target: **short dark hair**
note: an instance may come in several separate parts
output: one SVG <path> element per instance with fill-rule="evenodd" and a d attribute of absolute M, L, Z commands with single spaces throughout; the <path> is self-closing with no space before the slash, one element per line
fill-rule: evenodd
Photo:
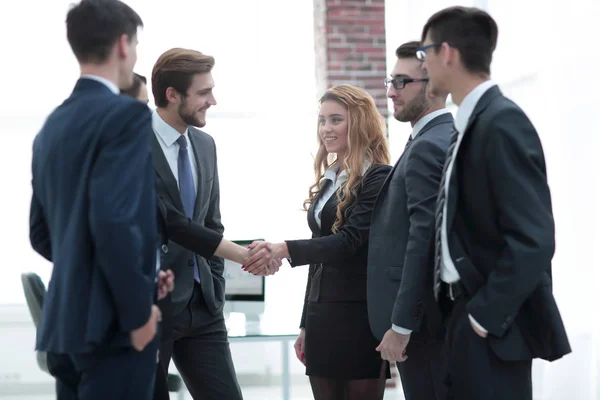
<path fill-rule="evenodd" d="M 143 76 L 136 73 L 134 73 L 134 76 L 133 83 L 128 89 L 122 90 L 121 89 L 121 94 L 129 95 L 130 96 L 137 99 L 140 93 L 140 91 L 142 84 L 147 84 L 147 79 Z"/>
<path fill-rule="evenodd" d="M 472 7 L 453 6 L 442 10 L 431 16 L 423 28 L 422 41 L 429 35 L 433 43 L 446 43 L 459 51 L 464 68 L 471 73 L 489 75 L 492 56 L 497 44 L 498 28 L 493 18 L 486 12 L 480 9 Z M 439 52 L 439 47 L 434 50 Z"/>
<path fill-rule="evenodd" d="M 127 35 L 131 40 L 137 33 L 138 28 L 144 26 L 140 16 L 129 6 L 118 0 L 83 0 L 78 4 L 73 6 L 68 13 L 66 18 L 67 38 L 73 52 L 79 62 L 84 63 L 101 63 L 106 61 L 113 46 L 122 35 Z"/>
<path fill-rule="evenodd" d="M 400 59 L 417 58 L 417 49 L 421 46 L 421 42 L 417 41 L 411 41 L 403 44 L 397 48 L 395 54 Z"/>
<path fill-rule="evenodd" d="M 179 48 L 173 48 L 162 54 L 156 62 L 153 68 L 151 81 L 153 96 L 157 107 L 166 107 L 168 103 L 166 91 L 169 87 L 173 87 L 176 91 L 185 97 L 195 75 L 212 72 L 215 62 L 213 57 L 194 50 Z"/>

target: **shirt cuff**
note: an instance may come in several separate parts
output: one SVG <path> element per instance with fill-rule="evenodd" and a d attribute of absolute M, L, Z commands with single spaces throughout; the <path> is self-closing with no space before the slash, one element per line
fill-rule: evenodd
<path fill-rule="evenodd" d="M 412 330 L 400 327 L 394 324 L 392 324 L 392 330 L 397 333 L 400 334 L 404 335 L 408 335 L 412 333 Z"/>
<path fill-rule="evenodd" d="M 481 331 L 487 334 L 489 332 L 484 328 L 469 314 L 468 316 L 471 323 L 477 328 Z"/>

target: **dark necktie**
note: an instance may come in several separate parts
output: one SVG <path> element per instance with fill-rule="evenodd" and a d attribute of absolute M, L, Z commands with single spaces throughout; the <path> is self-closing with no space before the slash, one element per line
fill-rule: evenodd
<path fill-rule="evenodd" d="M 405 146 L 405 150 L 407 149 L 412 142 L 413 138 L 412 139 L 412 135 L 413 134 L 409 135 L 409 138 Z"/>
<path fill-rule="evenodd" d="M 451 162 L 456 144 L 457 144 L 458 132 L 454 126 L 453 126 L 446 158 L 443 170 L 437 198 L 436 202 L 435 219 L 435 246 L 434 269 L 434 294 L 437 301 L 441 286 L 441 268 L 442 256 L 441 235 L 443 215 L 444 206 L 446 201 L 446 177 L 450 162 Z"/>
<path fill-rule="evenodd" d="M 193 218 L 193 214 L 196 200 L 196 190 L 194 184 L 191 165 L 187 150 L 188 146 L 187 139 L 183 134 L 177 140 L 179 145 L 178 160 L 178 177 L 180 194 L 185 213 L 188 218 Z M 197 282 L 200 282 L 200 280 L 195 254 L 193 258 L 194 266 L 194 277 Z"/>

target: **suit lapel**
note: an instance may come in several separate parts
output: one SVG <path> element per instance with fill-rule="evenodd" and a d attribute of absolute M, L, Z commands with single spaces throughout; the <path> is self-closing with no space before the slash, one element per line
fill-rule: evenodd
<path fill-rule="evenodd" d="M 436 117 L 430 121 L 419 131 L 414 139 L 408 142 L 404 150 L 388 175 L 385 180 L 380 190 L 375 203 L 374 212 L 378 210 L 377 206 L 379 202 L 380 195 L 385 192 L 390 181 L 404 156 L 408 153 L 409 148 L 421 137 L 429 130 L 435 126 L 442 123 L 453 122 L 453 116 L 449 113 L 445 113 Z"/>
<path fill-rule="evenodd" d="M 184 210 L 177 182 L 169 166 L 165 156 L 155 135 L 153 133 L 152 138 L 152 150 L 154 161 L 155 169 L 159 177 L 163 182 L 171 199 L 178 209 L 182 211 Z"/>
<path fill-rule="evenodd" d="M 458 148 L 456 158 L 453 163 L 448 190 L 447 203 L 447 218 L 446 229 L 449 232 L 452 225 L 456 210 L 458 186 L 457 178 L 457 161 L 461 153 L 461 145 L 470 134 L 473 129 L 478 116 L 487 108 L 493 99 L 502 94 L 498 86 L 493 86 L 484 93 L 477 103 L 473 112 L 470 117 L 466 127 L 465 132 L 460 142 L 457 144 Z"/>
<path fill-rule="evenodd" d="M 315 217 L 314 212 L 314 207 L 321 197 L 323 192 L 328 185 L 333 183 L 329 180 L 325 180 L 323 185 L 311 203 L 308 210 L 308 216 L 307 216 L 309 227 L 314 235 L 318 237 L 321 236 L 321 231 Z M 321 226 L 323 225 L 321 220 Z"/>
<path fill-rule="evenodd" d="M 337 196 L 337 192 L 336 190 L 327 201 L 324 206 L 321 212 L 321 224 L 320 235 L 323 236 L 329 235 L 332 231 L 332 228 L 336 218 L 336 210 L 338 203 Z"/>
<path fill-rule="evenodd" d="M 198 139 L 195 134 L 192 128 L 188 128 L 188 136 L 190 139 L 191 144 L 196 163 L 197 177 L 197 192 L 196 199 L 193 216 L 195 221 L 198 217 L 202 202 L 202 192 L 203 188 L 201 182 L 202 184 L 202 172 L 200 166 L 200 148 L 201 146 Z"/>

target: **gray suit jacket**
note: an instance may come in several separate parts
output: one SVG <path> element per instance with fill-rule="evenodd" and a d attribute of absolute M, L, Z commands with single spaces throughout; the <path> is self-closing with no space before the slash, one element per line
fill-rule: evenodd
<path fill-rule="evenodd" d="M 195 254 L 174 242 L 170 241 L 168 247 L 168 252 L 164 258 L 162 267 L 172 269 L 175 276 L 175 288 L 171 295 L 171 309 L 172 315 L 179 313 L 187 304 L 192 294 L 194 285 L 193 262 L 193 257 L 196 257 L 202 289 L 208 311 L 213 315 L 219 315 L 222 311 L 224 300 L 225 281 L 223 276 L 224 266 L 224 260 L 214 256 L 207 259 Z M 197 197 L 193 216 L 193 220 L 221 234 L 225 231 L 221 221 L 219 202 L 220 196 L 215 142 L 212 137 L 199 129 L 189 127 L 189 137 L 196 159 L 198 179 Z M 178 210 L 185 214 L 178 187 L 177 181 L 173 175 L 159 143 L 157 138 L 153 135 L 152 148 L 157 176 L 157 194 L 166 203 L 170 203 Z"/>
<path fill-rule="evenodd" d="M 434 300 L 432 289 L 434 216 L 436 199 L 453 123 L 453 117 L 449 112 L 435 118 L 424 127 L 406 148 L 382 187 L 373 212 L 369 241 L 368 278 L 367 296 L 370 325 L 375 336 L 380 339 L 393 324 L 414 331 L 411 342 L 444 338 L 440 312 Z"/>

